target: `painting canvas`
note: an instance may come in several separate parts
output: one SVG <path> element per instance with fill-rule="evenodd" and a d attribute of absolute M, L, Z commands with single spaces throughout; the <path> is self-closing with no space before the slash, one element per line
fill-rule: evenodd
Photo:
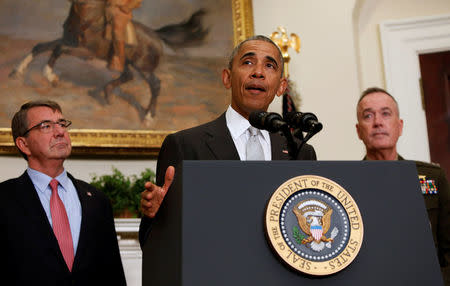
<path fill-rule="evenodd" d="M 107 69 L 107 61 L 96 53 L 79 56 L 71 51 L 61 53 L 52 64 L 50 77 L 48 66 L 50 57 L 56 50 L 50 44 L 63 36 L 63 26 L 71 7 L 71 1 L 51 0 L 30 1 L 26 0 L 1 0 L 0 5 L 0 127 L 9 127 L 12 116 L 21 104 L 29 100 L 45 98 L 59 102 L 67 119 L 73 120 L 73 126 L 80 134 L 71 134 L 75 147 L 87 138 L 92 147 L 101 147 L 100 137 L 107 135 L 109 143 L 116 144 L 119 136 L 128 143 L 122 146 L 124 150 L 135 145 L 148 145 L 150 141 L 157 145 L 167 133 L 197 125 L 214 119 L 224 111 L 229 101 L 229 92 L 225 90 L 221 82 L 221 72 L 227 63 L 227 57 L 233 46 L 233 40 L 236 35 L 233 31 L 233 12 L 241 13 L 245 11 L 229 0 L 176 0 L 142 1 L 141 6 L 133 11 L 136 33 L 143 33 L 146 37 L 139 37 L 136 45 L 154 53 L 160 52 L 159 62 L 151 63 L 153 53 L 143 59 L 130 59 L 129 70 L 125 83 L 111 89 L 108 97 L 105 92 L 105 86 L 114 79 L 120 79 L 122 74 Z M 162 32 L 171 29 L 179 29 L 182 25 L 190 27 L 191 33 L 184 37 L 177 34 L 176 44 L 170 42 L 170 34 L 164 38 Z M 48 47 L 31 59 L 28 55 L 32 49 L 47 47 L 39 43 L 50 43 Z M 156 102 L 150 107 L 151 98 L 155 93 Z M 233 1 L 241 6 L 249 1 Z M 151 45 L 159 47 L 161 51 L 150 49 Z M 154 71 L 149 81 L 149 69 Z M 201 35 L 195 39 L 195 31 Z M 138 60 L 145 62 L 139 65 Z M 85 0 L 95 2 L 100 0 Z"/>

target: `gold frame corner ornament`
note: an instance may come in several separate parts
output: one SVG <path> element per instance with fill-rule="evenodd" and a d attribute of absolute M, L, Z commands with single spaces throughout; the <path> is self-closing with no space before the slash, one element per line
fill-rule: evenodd
<path fill-rule="evenodd" d="M 165 137 L 174 131 L 158 130 L 151 131 L 143 130 L 81 129 L 74 129 L 69 131 L 72 142 L 72 154 L 76 156 L 132 156 L 139 157 L 156 158 L 159 152 L 162 143 Z M 253 23 L 252 0 L 231 0 L 234 43 L 236 44 L 248 37 L 253 35 Z M 10 128 L 0 128 L 0 155 L 17 155 L 19 153 L 14 144 Z"/>

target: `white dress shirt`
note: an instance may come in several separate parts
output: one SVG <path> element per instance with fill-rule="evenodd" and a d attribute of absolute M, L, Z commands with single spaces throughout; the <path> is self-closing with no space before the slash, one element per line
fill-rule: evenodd
<path fill-rule="evenodd" d="M 246 160 L 246 143 L 250 136 L 248 129 L 251 126 L 248 120 L 241 115 L 233 109 L 230 104 L 227 110 L 225 115 L 226 119 L 226 123 L 231 135 L 239 155 L 241 161 Z M 265 130 L 259 130 L 262 132 L 257 136 L 262 146 L 264 154 L 264 158 L 267 162 L 271 160 L 271 144 L 270 139 L 269 132 Z"/>

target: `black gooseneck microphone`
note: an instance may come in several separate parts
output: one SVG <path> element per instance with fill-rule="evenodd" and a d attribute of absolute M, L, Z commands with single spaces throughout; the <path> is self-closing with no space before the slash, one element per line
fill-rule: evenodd
<path fill-rule="evenodd" d="M 323 126 L 318 120 L 316 116 L 312 113 L 292 112 L 290 112 L 286 114 L 285 119 L 289 126 L 300 129 L 302 132 L 306 132 L 315 134 L 322 130 Z"/>
<path fill-rule="evenodd" d="M 259 111 L 253 111 L 249 116 L 249 121 L 251 125 L 259 129 L 267 130 L 268 131 L 273 133 L 288 128 L 288 125 L 279 114 L 271 112 Z"/>
<path fill-rule="evenodd" d="M 317 133 L 322 130 L 323 126 L 318 120 L 316 116 L 312 113 L 292 112 L 287 113 L 284 119 L 277 113 L 261 111 L 254 111 L 249 116 L 249 121 L 251 125 L 259 129 L 267 130 L 272 133 L 282 131 L 283 135 L 286 137 L 288 145 L 288 151 L 291 159 L 296 159 L 299 151 L 308 140 Z M 299 147 L 294 140 L 293 135 L 301 140 L 300 141 Z M 303 138 L 303 132 L 306 132 L 306 136 Z M 291 128 L 293 129 L 291 134 Z"/>
<path fill-rule="evenodd" d="M 276 132 L 281 131 L 287 140 L 288 153 L 291 159 L 295 159 L 298 152 L 297 144 L 295 142 L 288 125 L 279 114 L 271 112 L 259 111 L 253 111 L 249 116 L 249 121 L 252 126 L 261 129 L 266 130 L 272 133 Z"/>

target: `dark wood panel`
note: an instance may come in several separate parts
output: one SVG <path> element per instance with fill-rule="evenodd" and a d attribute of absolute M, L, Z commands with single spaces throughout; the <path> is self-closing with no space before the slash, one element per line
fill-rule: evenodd
<path fill-rule="evenodd" d="M 446 170 L 447 178 L 450 178 L 450 51 L 436 53 L 424 54 L 419 56 L 423 87 L 425 108 L 428 132 L 428 137 L 430 149 L 430 154 L 432 162 L 437 162 Z"/>

